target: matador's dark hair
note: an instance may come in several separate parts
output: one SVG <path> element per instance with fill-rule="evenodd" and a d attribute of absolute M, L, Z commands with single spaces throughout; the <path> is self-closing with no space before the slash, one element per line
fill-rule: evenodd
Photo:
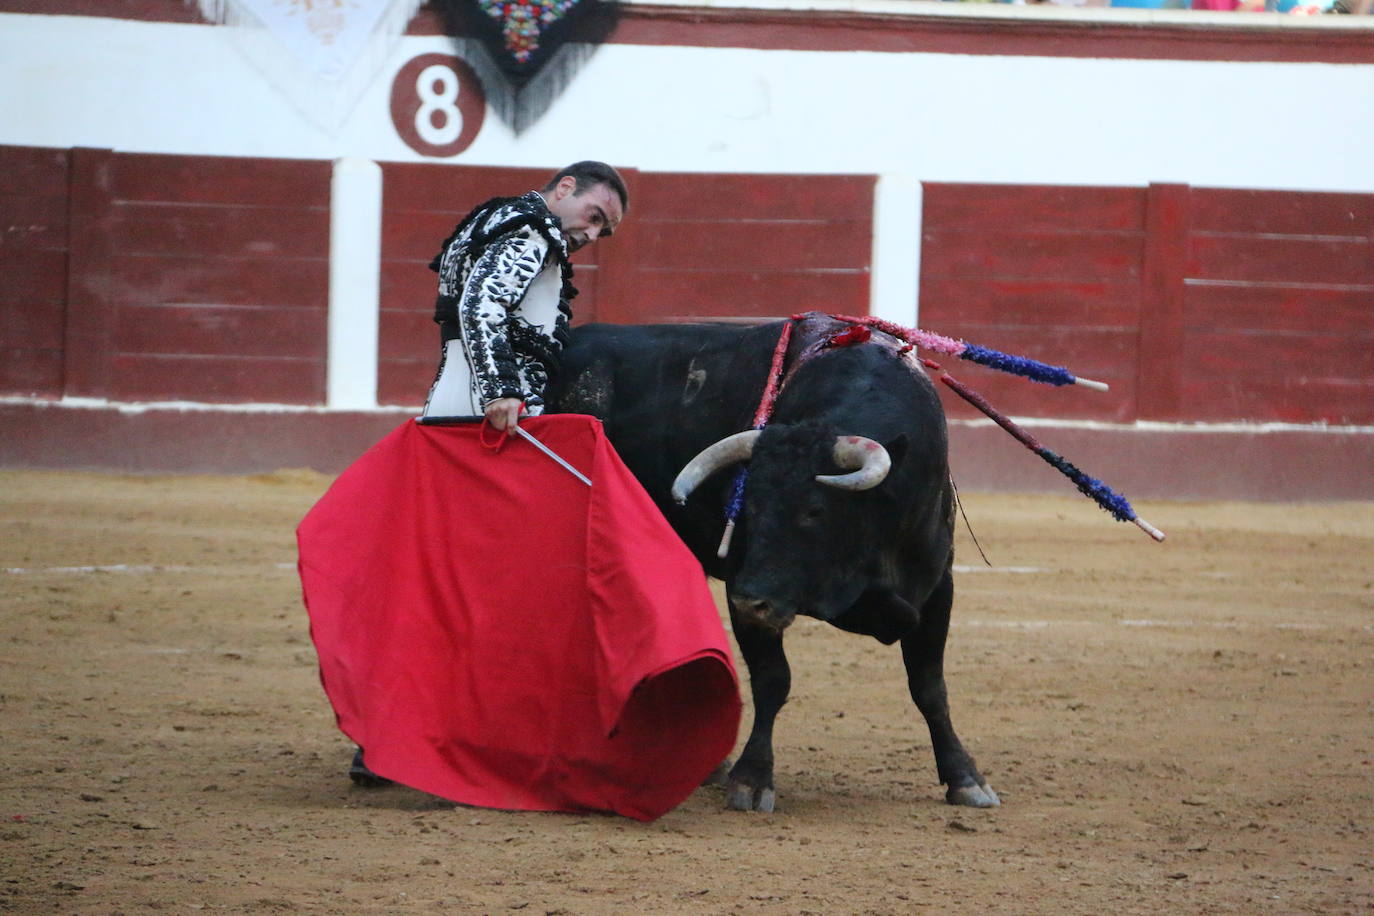
<path fill-rule="evenodd" d="M 598 184 L 608 185 L 617 194 L 624 209 L 628 209 L 628 192 L 623 179 L 615 168 L 603 162 L 591 160 L 584 160 L 572 164 L 562 169 L 552 177 L 542 191 L 547 192 L 552 191 L 561 179 L 570 175 L 577 181 L 577 189 L 574 193 L 578 195 Z"/>

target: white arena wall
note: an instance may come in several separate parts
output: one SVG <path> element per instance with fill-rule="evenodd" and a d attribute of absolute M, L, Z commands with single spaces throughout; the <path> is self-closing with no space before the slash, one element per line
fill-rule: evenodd
<path fill-rule="evenodd" d="M 1374 172 L 1366 153 L 1374 147 L 1374 64 L 1236 62 L 769 50 L 763 49 L 602 45 L 545 117 L 519 137 L 491 116 L 472 146 L 452 160 L 467 165 L 547 166 L 584 155 L 655 171 L 875 173 L 909 175 L 923 181 L 1138 185 L 1171 181 L 1213 187 L 1374 191 Z M 406 61 L 423 52 L 453 52 L 453 40 L 440 36 L 404 36 L 335 136 L 309 121 L 237 51 L 226 27 L 73 16 L 0 14 L 0 143 L 56 147 L 91 146 L 130 152 L 423 161 L 392 128 L 388 105 L 391 79 Z M 1321 30 L 1331 17 L 1287 26 Z"/>

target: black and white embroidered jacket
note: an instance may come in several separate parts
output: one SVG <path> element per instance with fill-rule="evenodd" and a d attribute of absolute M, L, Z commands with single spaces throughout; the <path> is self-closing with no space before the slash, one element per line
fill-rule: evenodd
<path fill-rule="evenodd" d="M 571 314 L 569 301 L 578 293 L 571 283 L 572 269 L 560 223 L 538 192 L 532 191 L 519 197 L 494 199 L 477 207 L 458 225 L 430 267 L 439 273 L 435 320 L 440 323 L 447 365 L 458 357 L 449 355 L 449 343 L 461 340 L 466 366 L 441 365 L 440 376 L 458 374 L 467 377 L 459 385 L 471 388 L 473 413 L 502 396 L 522 399 L 534 414 L 540 411 L 548 378 L 557 370 L 560 354 L 568 338 Z"/>

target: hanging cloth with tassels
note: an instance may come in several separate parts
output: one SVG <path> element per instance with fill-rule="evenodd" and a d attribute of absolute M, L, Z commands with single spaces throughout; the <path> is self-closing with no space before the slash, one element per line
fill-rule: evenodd
<path fill-rule="evenodd" d="M 601 0 L 440 0 L 452 34 L 471 38 L 464 56 L 477 72 L 493 111 L 518 134 L 538 120 L 551 106 L 615 25 L 615 4 Z"/>
<path fill-rule="evenodd" d="M 377 74 L 421 4 L 421 0 L 187 0 L 195 3 L 207 21 L 231 27 L 226 33 L 237 49 L 309 120 L 331 133 L 338 129 Z"/>

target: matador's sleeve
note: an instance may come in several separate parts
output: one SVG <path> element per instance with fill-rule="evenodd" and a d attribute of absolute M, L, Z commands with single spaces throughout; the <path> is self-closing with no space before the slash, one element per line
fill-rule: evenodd
<path fill-rule="evenodd" d="M 533 228 L 524 226 L 490 242 L 469 273 L 459 305 L 459 322 L 483 404 L 505 397 L 528 399 L 533 393 L 522 390 L 515 357 L 506 327 L 507 312 L 519 306 L 533 281 L 543 268 L 549 251 L 549 243 Z"/>

